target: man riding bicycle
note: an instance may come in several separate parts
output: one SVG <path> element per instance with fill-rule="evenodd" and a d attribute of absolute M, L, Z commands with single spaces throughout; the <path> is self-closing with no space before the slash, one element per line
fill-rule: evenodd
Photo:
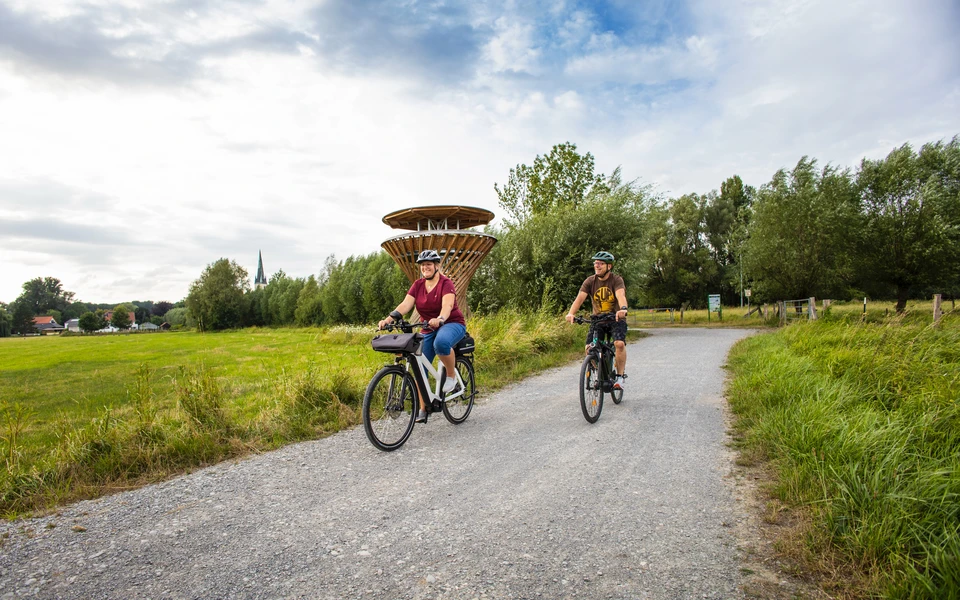
<path fill-rule="evenodd" d="M 595 274 L 585 280 L 566 317 L 567 322 L 573 323 L 576 314 L 587 297 L 591 297 L 593 314 L 617 312 L 615 322 L 593 324 L 586 337 L 587 351 L 594 338 L 594 328 L 603 328 L 611 333 L 614 340 L 615 352 L 615 367 L 617 375 L 613 388 L 622 390 L 624 386 L 626 356 L 625 341 L 627 329 L 626 319 L 628 306 L 626 299 L 624 283 L 622 277 L 613 273 L 614 255 L 605 251 L 601 251 L 592 257 Z"/>

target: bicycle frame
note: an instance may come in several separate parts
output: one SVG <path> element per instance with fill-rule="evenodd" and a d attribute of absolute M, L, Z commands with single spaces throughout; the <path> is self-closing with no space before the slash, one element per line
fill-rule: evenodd
<path fill-rule="evenodd" d="M 406 363 L 406 370 L 411 372 L 417 384 L 418 390 L 425 403 L 429 405 L 434 401 L 449 400 L 462 396 L 466 392 L 466 387 L 456 368 L 453 373 L 459 386 L 459 391 L 441 397 L 441 386 L 439 369 L 434 369 L 432 364 L 421 354 L 404 353 L 395 358 L 394 364 Z M 428 385 L 431 376 L 435 381 L 435 390 L 430 389 Z M 448 372 L 447 377 L 452 376 Z"/>
<path fill-rule="evenodd" d="M 577 322 L 582 324 L 589 323 L 594 326 L 593 331 L 594 336 L 588 352 L 596 355 L 600 366 L 600 381 L 604 392 L 611 392 L 614 378 L 614 371 L 613 364 L 616 353 L 614 346 L 610 342 L 613 333 L 606 328 L 601 332 L 597 325 L 610 322 L 614 319 L 607 318 L 599 319 L 585 319 L 577 316 Z"/>
<path fill-rule="evenodd" d="M 460 389 L 448 395 L 442 395 L 439 369 L 434 369 L 433 365 L 424 357 L 422 351 L 417 353 L 404 352 L 396 355 L 394 362 L 395 366 L 404 363 L 407 371 L 411 372 L 417 385 L 418 391 L 425 404 L 433 411 L 440 410 L 433 408 L 433 403 L 449 400 L 462 396 L 466 391 L 466 385 L 455 367 L 452 375 L 448 372 L 447 377 L 455 377 Z M 388 326 L 386 330 L 397 329 L 406 332 L 411 332 L 414 327 L 424 327 L 426 322 L 414 323 L 403 322 L 394 326 Z M 431 390 L 428 384 L 431 376 L 435 381 L 435 389 Z"/>
<path fill-rule="evenodd" d="M 595 335 L 590 352 L 595 354 L 601 367 L 601 382 L 603 386 L 603 391 L 608 392 L 612 391 L 613 373 L 612 375 L 613 358 L 615 355 L 615 349 L 607 340 L 610 336 L 610 332 L 604 332 L 602 338 L 599 338 Z"/>

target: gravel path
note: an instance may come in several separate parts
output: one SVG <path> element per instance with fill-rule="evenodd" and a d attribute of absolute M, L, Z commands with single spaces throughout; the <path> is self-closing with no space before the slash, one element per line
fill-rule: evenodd
<path fill-rule="evenodd" d="M 732 343 L 750 333 L 744 330 L 664 329 L 629 346 L 628 386 L 621 406 L 606 401 L 599 422 L 589 426 L 580 413 L 577 388 L 579 364 L 554 369 L 493 394 L 476 407 L 466 423 L 453 427 L 441 417 L 416 428 L 404 448 L 391 454 L 374 450 L 359 427 L 328 438 L 209 468 L 161 484 L 67 507 L 56 516 L 0 525 L 0 598 L 584 598 L 741 598 L 741 579 L 732 524 L 742 517 L 726 477 L 733 465 L 725 443 L 721 366 Z"/>

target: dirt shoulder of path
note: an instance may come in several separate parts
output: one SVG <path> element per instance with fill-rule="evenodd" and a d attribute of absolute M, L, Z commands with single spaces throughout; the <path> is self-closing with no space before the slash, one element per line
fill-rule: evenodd
<path fill-rule="evenodd" d="M 823 588 L 829 584 L 826 576 L 809 568 L 800 558 L 804 525 L 801 519 L 768 492 L 774 480 L 772 469 L 761 462 L 747 459 L 736 449 L 734 438 L 728 433 L 731 470 L 727 477 L 737 501 L 742 506 L 744 517 L 732 525 L 736 536 L 741 557 L 744 595 L 750 600 L 835 600 L 840 597 L 829 594 Z M 733 414 L 725 403 L 725 414 L 728 432 L 732 431 Z"/>

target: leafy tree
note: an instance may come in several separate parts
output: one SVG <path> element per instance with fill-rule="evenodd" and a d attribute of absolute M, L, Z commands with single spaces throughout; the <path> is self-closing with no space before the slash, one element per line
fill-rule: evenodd
<path fill-rule="evenodd" d="M 252 324 L 274 326 L 290 325 L 294 323 L 297 304 L 300 291 L 304 284 L 304 280 L 299 278 L 291 278 L 281 269 L 269 278 L 269 282 L 266 287 L 247 293 L 247 299 L 251 309 L 248 321 Z"/>
<path fill-rule="evenodd" d="M 244 326 L 243 317 L 247 314 L 244 295 L 249 289 L 248 273 L 237 262 L 222 258 L 207 267 L 198 279 L 191 286 L 186 302 L 188 311 L 197 320 L 199 331 L 218 330 Z"/>
<path fill-rule="evenodd" d="M 33 318 L 34 314 L 29 303 L 18 300 L 11 303 L 11 323 L 12 333 L 20 335 L 26 335 L 34 332 Z"/>
<path fill-rule="evenodd" d="M 74 293 L 63 290 L 62 284 L 59 279 L 51 277 L 40 278 L 39 277 L 23 283 L 23 292 L 19 298 L 31 311 L 35 315 L 42 314 L 51 309 L 62 311 L 73 301 Z"/>
<path fill-rule="evenodd" d="M 169 323 L 172 327 L 191 327 L 195 325 L 195 321 L 189 313 L 187 308 L 183 307 L 177 307 L 167 311 L 164 316 L 165 322 Z"/>
<path fill-rule="evenodd" d="M 758 297 L 773 300 L 812 297 L 844 297 L 853 274 L 851 265 L 853 241 L 851 232 L 856 230 L 858 210 L 856 189 L 849 171 L 829 166 L 817 171 L 816 161 L 804 156 L 792 171 L 779 170 L 768 184 L 760 188 L 754 205 L 749 238 L 744 245 L 744 269 L 751 275 Z"/>
<path fill-rule="evenodd" d="M 6 337 L 10 337 L 12 333 L 12 315 L 8 313 L 6 304 L 0 302 L 0 338 Z"/>
<path fill-rule="evenodd" d="M 594 157 L 589 153 L 580 156 L 574 143 L 567 142 L 554 146 L 546 157 L 536 156 L 532 167 L 522 164 L 510 170 L 507 183 L 503 187 L 493 184 L 501 205 L 516 225 L 522 223 L 529 217 L 562 208 L 578 208 L 593 191 L 607 191 L 604 175 L 594 173 Z"/>
<path fill-rule="evenodd" d="M 91 312 L 93 309 L 92 305 L 78 301 L 70 303 L 63 311 L 62 316 L 65 322 L 71 319 L 78 318 L 87 312 Z"/>
<path fill-rule="evenodd" d="M 301 290 L 298 299 L 295 314 L 295 323 L 300 326 L 318 325 L 323 322 L 323 318 L 320 287 L 315 276 L 310 274 Z"/>
<path fill-rule="evenodd" d="M 131 323 L 129 315 L 128 306 L 124 304 L 121 304 L 114 308 L 111 318 L 110 324 L 118 329 L 123 330 L 131 328 Z"/>
<path fill-rule="evenodd" d="M 858 254 L 864 279 L 895 288 L 897 301 L 896 310 L 902 312 L 913 288 L 926 287 L 955 288 L 960 262 L 960 142 L 956 136 L 947 144 L 940 142 L 924 145 L 918 155 L 908 143 L 894 150 L 883 160 L 862 160 L 858 174 L 861 208 L 864 219 Z"/>
<path fill-rule="evenodd" d="M 392 311 L 402 299 L 409 288 L 410 282 L 399 267 L 386 252 L 379 252 L 367 256 L 361 288 L 362 305 L 366 322 L 378 320 Z"/>
<path fill-rule="evenodd" d="M 134 303 L 135 308 L 134 312 L 135 318 L 136 323 L 141 323 L 148 322 L 150 317 L 152 313 L 150 307 L 143 305 Z"/>
<path fill-rule="evenodd" d="M 343 262 L 340 283 L 337 290 L 337 297 L 344 320 L 349 323 L 361 323 L 366 321 L 362 298 L 362 280 L 365 274 L 366 260 L 362 257 L 356 257 L 350 256 Z"/>
<path fill-rule="evenodd" d="M 329 270 L 326 274 L 326 280 L 322 287 L 320 301 L 325 323 L 330 324 L 346 322 L 345 314 L 340 299 L 340 287 L 345 283 L 344 270 L 339 266 Z"/>
<path fill-rule="evenodd" d="M 689 303 L 694 306 L 704 306 L 709 293 L 721 291 L 720 263 L 708 243 L 707 216 L 710 205 L 718 203 L 715 192 L 707 195 L 689 194 L 673 200 L 666 206 L 652 212 L 652 219 L 650 240 L 653 245 L 653 259 L 646 297 L 646 304 L 658 306 L 678 306 L 684 303 Z"/>
<path fill-rule="evenodd" d="M 156 303 L 155 303 L 151 309 L 152 314 L 158 316 L 162 316 L 168 311 L 175 306 L 167 301 L 161 301 Z"/>
<path fill-rule="evenodd" d="M 596 189 L 587 200 L 578 207 L 568 206 L 547 212 L 533 214 L 524 221 L 503 231 L 487 229 L 500 240 L 474 276 L 469 293 L 469 305 L 479 312 L 488 312 L 510 307 L 550 310 L 560 310 L 575 297 L 583 281 L 591 272 L 591 258 L 598 250 L 607 250 L 616 256 L 616 271 L 626 280 L 628 300 L 634 301 L 638 298 L 648 270 L 649 260 L 644 241 L 647 233 L 646 212 L 650 204 L 649 190 L 631 183 L 621 183 L 618 169 L 603 188 Z"/>
<path fill-rule="evenodd" d="M 100 318 L 93 312 L 88 311 L 79 317 L 79 321 L 78 324 L 81 330 L 88 333 L 96 331 L 102 328 Z"/>
<path fill-rule="evenodd" d="M 266 300 L 268 309 L 264 312 L 267 317 L 267 324 L 273 326 L 294 324 L 296 307 L 300 291 L 304 284 L 304 280 L 299 278 L 291 278 L 281 269 L 270 280 L 264 291 L 264 296 Z"/>

